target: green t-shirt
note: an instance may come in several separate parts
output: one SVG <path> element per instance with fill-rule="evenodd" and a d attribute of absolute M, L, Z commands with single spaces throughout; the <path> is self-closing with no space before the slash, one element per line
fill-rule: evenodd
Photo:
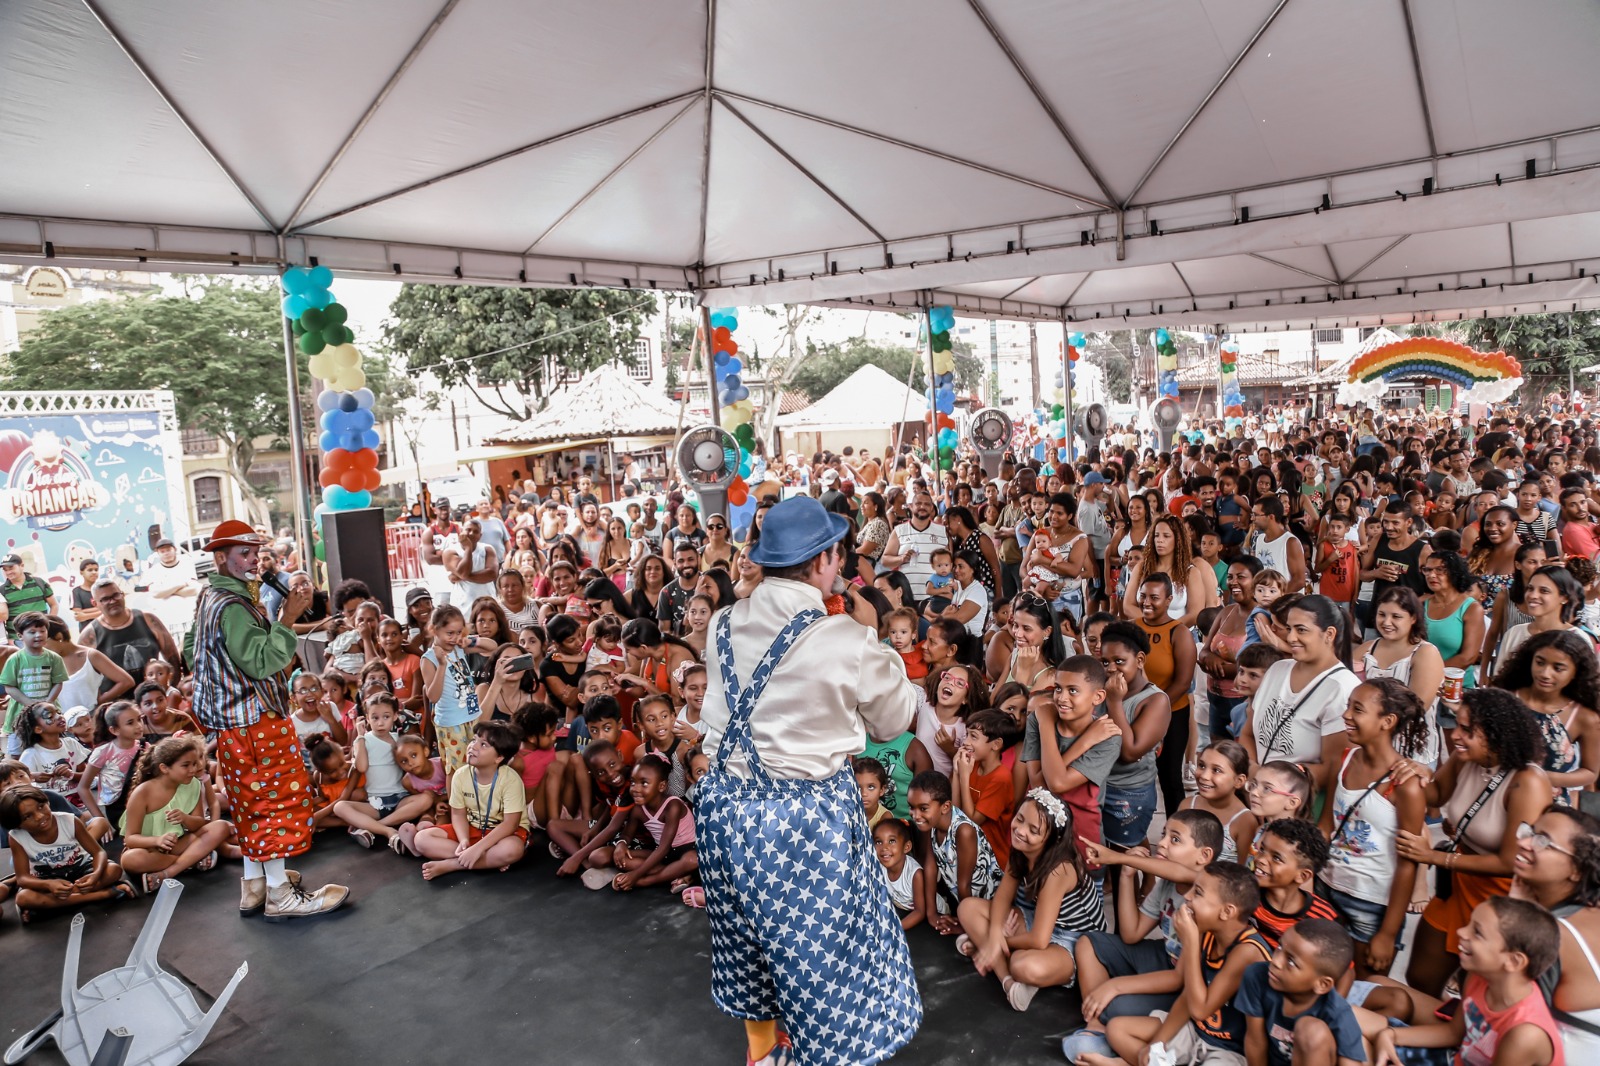
<path fill-rule="evenodd" d="M 36 656 L 20 648 L 0 668 L 0 686 L 16 688 L 30 698 L 43 697 L 55 686 L 68 680 L 68 672 L 62 657 L 47 649 Z M 10 700 L 5 722 L 4 733 L 15 732 L 15 720 L 21 709 L 17 700 Z"/>

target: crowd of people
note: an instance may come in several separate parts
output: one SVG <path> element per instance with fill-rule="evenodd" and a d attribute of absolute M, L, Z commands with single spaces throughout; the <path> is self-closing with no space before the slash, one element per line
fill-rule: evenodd
<path fill-rule="evenodd" d="M 967 457 L 942 469 L 910 447 L 883 459 L 821 453 L 805 464 L 804 491 L 849 523 L 842 574 L 921 693 L 914 727 L 853 757 L 865 823 L 903 927 L 931 926 L 1026 1011 L 1042 987 L 1079 987 L 1085 1024 L 1063 1047 L 1082 1066 L 1148 1066 L 1157 1044 L 1176 1060 L 1267 1063 L 1559 1063 L 1600 1043 L 1600 822 L 1593 813 L 1600 762 L 1599 440 L 1588 419 L 1513 411 L 1490 418 L 1361 410 L 1280 426 L 1265 440 L 1212 424 L 1161 452 L 1115 436 L 1072 464 L 1005 459 L 991 475 Z M 506 869 L 547 848 L 554 872 L 596 890 L 670 892 L 696 908 L 707 902 L 697 857 L 696 786 L 710 765 L 701 715 L 718 615 L 765 579 L 750 557 L 776 496 L 760 499 L 747 541 L 678 492 L 616 516 L 581 482 L 557 501 L 503 495 L 460 514 L 439 500 L 422 546 L 429 577 L 389 605 L 352 580 L 323 595 L 286 560 L 297 634 L 327 632 L 326 667 L 294 674 L 286 713 L 312 781 L 315 830 L 421 859 L 421 877 Z M 122 897 L 239 857 L 229 797 L 215 787 L 215 736 L 201 728 L 178 626 L 128 607 L 120 583 L 88 579 L 77 638 L 50 602 L 11 614 L 0 677 L 7 698 L 0 816 L 17 873 L 0 888 L 23 919 Z"/>

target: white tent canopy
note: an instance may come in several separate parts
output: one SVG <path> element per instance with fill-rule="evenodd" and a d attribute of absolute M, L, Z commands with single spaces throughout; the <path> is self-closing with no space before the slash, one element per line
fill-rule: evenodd
<path fill-rule="evenodd" d="M 869 363 L 860 367 L 815 403 L 798 411 L 777 417 L 776 426 L 785 431 L 804 431 L 880 427 L 904 421 L 920 421 L 927 412 L 927 402 L 924 395 L 908 387 L 877 366 Z"/>
<path fill-rule="evenodd" d="M 314 259 L 348 275 L 494 284 L 595 284 L 697 290 L 708 304 L 795 302 L 954 303 L 965 313 L 1110 323 L 1350 324 L 1600 305 L 1600 6 L 1585 0 L 1084 0 L 1068 4 L 1015 0 L 665 0 L 625 5 L 517 0 L 321 0 L 196 4 L 157 0 L 30 0 L 0 5 L 0 259 L 114 267 L 265 272 Z"/>
<path fill-rule="evenodd" d="M 679 409 L 658 391 L 645 387 L 617 365 L 606 365 L 583 374 L 577 381 L 552 393 L 544 410 L 511 429 L 492 436 L 495 443 L 528 444 L 580 438 L 606 439 L 622 437 L 673 436 L 682 422 Z"/>

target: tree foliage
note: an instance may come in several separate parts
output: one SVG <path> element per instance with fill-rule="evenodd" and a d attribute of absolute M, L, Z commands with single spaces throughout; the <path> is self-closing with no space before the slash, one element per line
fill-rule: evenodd
<path fill-rule="evenodd" d="M 1600 361 L 1600 315 L 1593 312 L 1543 314 L 1472 320 L 1466 324 L 1466 344 L 1483 351 L 1503 350 L 1522 362 L 1524 377 L 1531 379 L 1555 377 L 1564 379 L 1570 370 L 1576 371 Z"/>
<path fill-rule="evenodd" d="M 384 327 L 385 344 L 414 372 L 431 371 L 445 386 L 465 385 L 490 409 L 514 419 L 526 419 L 539 409 L 564 372 L 586 372 L 612 361 L 634 362 L 633 346 L 646 320 L 656 309 L 655 297 L 640 292 L 594 288 L 570 289 L 533 289 L 405 284 L 391 305 L 391 319 Z"/>
<path fill-rule="evenodd" d="M 790 386 L 802 392 L 814 402 L 837 386 L 862 366 L 871 363 L 902 383 L 909 379 L 912 390 L 924 391 L 927 387 L 927 355 L 909 347 L 875 345 L 862 338 L 852 338 L 842 343 L 816 344 L 808 340 L 805 355 L 789 378 Z M 986 363 L 973 354 L 970 345 L 953 340 L 956 384 L 959 391 L 971 393 L 981 387 L 986 375 Z"/>
<path fill-rule="evenodd" d="M 216 435 L 226 448 L 230 473 L 246 488 L 259 437 L 285 438 L 289 432 L 281 314 L 275 289 L 266 284 L 210 279 L 187 286 L 189 296 L 146 295 L 127 299 L 93 301 L 50 312 L 24 339 L 18 351 L 0 362 L 0 387 L 9 390 L 84 389 L 126 391 L 169 389 L 174 393 L 179 424 Z M 306 379 L 306 357 L 299 358 L 302 380 Z"/>

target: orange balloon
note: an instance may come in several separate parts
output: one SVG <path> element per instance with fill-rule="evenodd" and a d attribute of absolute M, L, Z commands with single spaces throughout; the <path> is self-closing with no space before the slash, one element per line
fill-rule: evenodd
<path fill-rule="evenodd" d="M 368 492 L 374 492 L 381 488 L 382 482 L 382 476 L 376 469 L 372 469 L 365 472 L 366 481 L 364 487 Z"/>
<path fill-rule="evenodd" d="M 730 331 L 725 327 L 718 326 L 713 331 L 713 340 L 715 345 L 719 348 L 729 340 L 731 336 Z"/>
<path fill-rule="evenodd" d="M 370 470 L 376 470 L 378 466 L 378 455 L 375 449 L 363 449 L 352 454 L 351 464 L 355 469 Z"/>
<path fill-rule="evenodd" d="M 322 487 L 326 488 L 339 483 L 340 473 L 330 466 L 324 466 L 319 475 L 319 482 Z"/>
<path fill-rule="evenodd" d="M 736 483 L 729 486 L 728 493 L 728 500 L 731 505 L 736 506 L 743 506 L 748 500 L 748 488 L 742 484 Z"/>
<path fill-rule="evenodd" d="M 338 480 L 339 484 L 348 491 L 353 492 L 361 491 L 365 487 L 366 477 L 363 472 L 351 469 L 341 474 Z"/>
<path fill-rule="evenodd" d="M 714 352 L 722 353 L 731 357 L 737 355 L 739 351 L 738 342 L 731 337 L 719 342 L 714 345 Z"/>

